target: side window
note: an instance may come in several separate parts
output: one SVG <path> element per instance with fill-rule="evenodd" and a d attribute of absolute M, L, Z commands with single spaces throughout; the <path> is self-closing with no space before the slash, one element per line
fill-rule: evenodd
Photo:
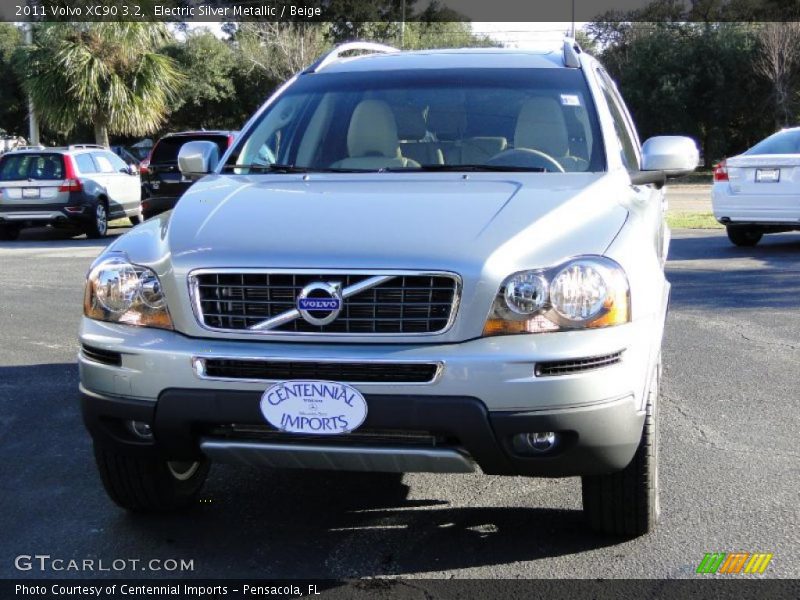
<path fill-rule="evenodd" d="M 87 174 L 96 173 L 97 169 L 92 159 L 91 154 L 85 153 L 83 154 L 75 155 L 75 160 L 77 164 L 79 171 L 83 174 Z"/>
<path fill-rule="evenodd" d="M 115 172 L 119 172 L 128 169 L 127 164 L 119 156 L 112 152 L 104 153 L 103 154 L 110 162 Z"/>
<path fill-rule="evenodd" d="M 627 118 L 627 112 L 616 92 L 612 81 L 604 71 L 598 69 L 597 72 L 601 88 L 612 115 L 616 134 L 622 149 L 621 157 L 624 165 L 630 171 L 639 169 L 639 157 L 638 142 L 636 136 L 632 133 L 630 124 Z"/>
<path fill-rule="evenodd" d="M 114 173 L 116 170 L 110 160 L 102 153 L 91 153 L 94 160 L 97 165 L 99 172 L 104 173 Z"/>

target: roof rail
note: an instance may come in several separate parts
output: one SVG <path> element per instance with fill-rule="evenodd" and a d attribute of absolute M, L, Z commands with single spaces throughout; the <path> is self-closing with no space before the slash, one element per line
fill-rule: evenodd
<path fill-rule="evenodd" d="M 72 144 L 67 147 L 68 150 L 72 150 L 90 148 L 95 148 L 106 149 L 107 147 L 103 145 L 97 144 Z"/>
<path fill-rule="evenodd" d="M 394 47 L 377 43 L 356 41 L 340 44 L 319 59 L 302 72 L 305 73 L 314 73 L 319 71 L 338 59 L 344 53 L 354 51 L 362 51 L 374 54 L 379 53 L 393 53 L 401 51 Z"/>
<path fill-rule="evenodd" d="M 573 38 L 565 37 L 563 44 L 563 55 L 564 65 L 569 68 L 580 68 L 581 65 L 579 56 L 582 52 L 580 45 Z"/>
<path fill-rule="evenodd" d="M 10 149 L 10 151 L 19 150 L 41 150 L 47 148 L 43 145 L 39 144 L 37 145 L 21 145 L 15 146 Z"/>

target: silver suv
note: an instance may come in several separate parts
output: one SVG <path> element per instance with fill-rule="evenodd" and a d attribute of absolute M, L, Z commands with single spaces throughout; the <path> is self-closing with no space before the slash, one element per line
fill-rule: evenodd
<path fill-rule="evenodd" d="M 141 221 L 141 192 L 138 172 L 106 147 L 94 145 L 73 145 L 66 148 L 37 146 L 11 151 L 0 156 L 0 240 L 15 240 L 23 227 L 48 225 L 72 228 L 93 238 L 105 237 L 109 220 L 127 217 L 135 225 Z"/>
<path fill-rule="evenodd" d="M 238 461 L 266 467 L 452 473 L 480 470 L 488 474 L 583 478 L 583 503 L 592 528 L 629 537 L 650 531 L 658 515 L 657 406 L 661 342 L 670 291 L 663 270 L 670 235 L 663 221 L 665 178 L 693 171 L 699 157 L 695 143 L 685 137 L 658 137 L 641 145 L 616 87 L 602 67 L 569 39 L 560 50 L 541 53 L 492 49 L 403 52 L 371 44 L 342 45 L 281 87 L 248 122 L 231 148 L 220 158 L 216 143 L 190 142 L 180 149 L 179 164 L 184 175 L 197 180 L 174 210 L 117 239 L 95 262 L 87 279 L 80 356 L 82 408 L 106 491 L 116 503 L 130 510 L 165 510 L 186 506 L 194 500 L 213 461 Z M 369 54 L 344 58 L 352 49 Z"/>

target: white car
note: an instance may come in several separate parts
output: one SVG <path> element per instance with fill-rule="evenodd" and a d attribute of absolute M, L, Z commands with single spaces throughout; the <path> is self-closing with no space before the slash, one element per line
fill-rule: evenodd
<path fill-rule="evenodd" d="M 732 243 L 738 246 L 755 246 L 764 234 L 800 230 L 800 127 L 784 129 L 768 137 L 740 155 L 724 160 L 715 166 L 713 175 L 712 204 L 715 218 L 726 227 L 728 236 Z"/>

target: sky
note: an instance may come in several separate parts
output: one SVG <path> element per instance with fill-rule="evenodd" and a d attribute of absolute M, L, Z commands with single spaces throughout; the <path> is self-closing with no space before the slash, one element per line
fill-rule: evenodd
<path fill-rule="evenodd" d="M 572 24 L 567 22 L 473 22 L 473 31 L 477 34 L 485 34 L 501 43 L 505 46 L 523 49 L 533 49 L 545 46 L 551 47 L 561 42 L 566 32 L 570 31 Z M 575 24 L 577 31 L 586 23 L 580 22 Z"/>

